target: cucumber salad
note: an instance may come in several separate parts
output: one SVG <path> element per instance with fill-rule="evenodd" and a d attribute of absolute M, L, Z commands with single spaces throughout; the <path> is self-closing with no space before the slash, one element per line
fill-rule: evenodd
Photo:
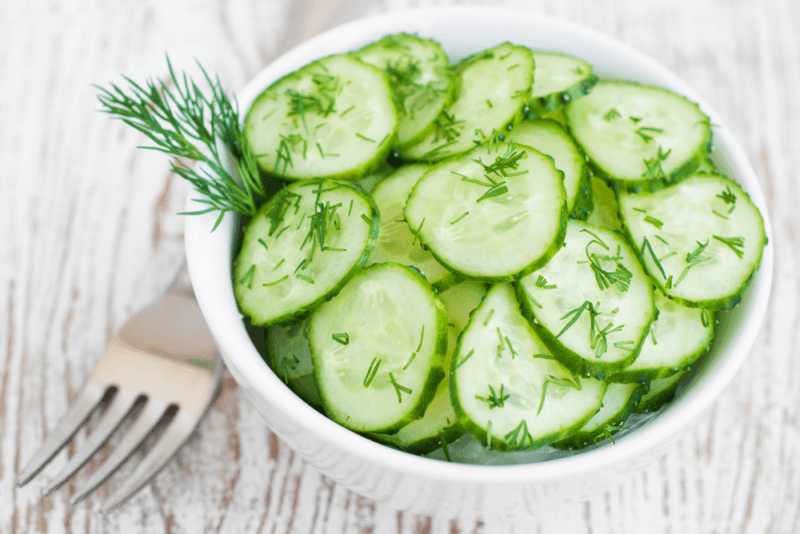
<path fill-rule="evenodd" d="M 710 162 L 711 124 L 696 104 L 663 88 L 597 78 L 591 65 L 578 58 L 504 43 L 452 64 L 438 42 L 411 34 L 390 35 L 361 49 L 320 59 L 273 83 L 255 101 L 244 118 L 243 131 L 261 177 L 279 186 L 248 218 L 234 267 L 234 289 L 240 308 L 252 325 L 263 329 L 266 362 L 295 393 L 335 422 L 388 446 L 445 460 L 470 461 L 463 451 L 475 446 L 491 451 L 572 450 L 608 444 L 641 413 L 657 411 L 673 398 L 683 376 L 713 343 L 718 314 L 736 306 L 759 266 L 766 239 L 762 217 L 745 191 Z"/>

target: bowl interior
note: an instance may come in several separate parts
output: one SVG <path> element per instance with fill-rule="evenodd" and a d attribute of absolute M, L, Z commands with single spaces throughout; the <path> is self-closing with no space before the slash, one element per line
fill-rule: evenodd
<path fill-rule="evenodd" d="M 408 455 L 367 440 L 335 424 L 302 402 L 267 367 L 247 334 L 233 295 L 231 278 L 232 244 L 238 229 L 238 219 L 227 214 L 221 226 L 211 234 L 216 218 L 215 214 L 186 218 L 186 245 L 190 271 L 200 305 L 234 376 L 250 397 L 261 397 L 291 416 L 296 423 L 331 444 L 375 463 L 443 479 L 485 482 L 551 478 L 593 467 L 613 465 L 645 450 L 657 449 L 682 434 L 707 408 L 733 376 L 751 348 L 763 318 L 771 286 L 773 266 L 773 245 L 766 246 L 761 266 L 737 308 L 721 314 L 713 349 L 695 367 L 673 403 L 634 430 L 620 437 L 612 447 L 608 445 L 542 462 L 511 467 L 454 464 Z M 721 118 L 675 75 L 635 50 L 602 34 L 568 23 L 534 15 L 494 9 L 470 8 L 450 8 L 402 12 L 362 19 L 320 34 L 285 54 L 259 73 L 237 96 L 243 115 L 258 95 L 274 81 L 313 60 L 335 53 L 351 51 L 391 33 L 407 32 L 438 40 L 453 61 L 506 41 L 536 49 L 556 51 L 576 56 L 591 63 L 600 78 L 629 80 L 666 87 L 697 102 L 715 125 L 713 161 L 723 172 L 743 186 L 763 215 L 768 238 L 772 238 L 766 203 L 751 165 Z M 190 209 L 197 209 L 190 199 Z"/>

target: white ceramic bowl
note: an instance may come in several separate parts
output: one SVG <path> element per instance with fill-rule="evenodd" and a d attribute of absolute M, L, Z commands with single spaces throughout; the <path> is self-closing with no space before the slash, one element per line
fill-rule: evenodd
<path fill-rule="evenodd" d="M 765 311 L 773 273 L 773 245 L 766 246 L 760 268 L 739 306 L 722 316 L 713 348 L 692 371 L 692 376 L 675 401 L 650 421 L 609 445 L 561 459 L 515 466 L 491 466 L 455 464 L 409 455 L 369 441 L 325 418 L 294 395 L 266 365 L 247 334 L 233 295 L 231 273 L 233 237 L 238 230 L 238 220 L 227 215 L 219 228 L 211 234 L 215 215 L 186 217 L 185 239 L 190 272 L 200 305 L 232 375 L 270 427 L 303 458 L 326 475 L 365 496 L 397 508 L 418 513 L 449 516 L 472 514 L 479 516 L 533 514 L 544 507 L 584 500 L 608 489 L 658 458 L 703 414 L 740 367 L 754 341 Z M 710 117 L 715 126 L 713 160 L 724 173 L 741 183 L 763 215 L 768 237 L 772 239 L 765 201 L 752 167 L 722 121 L 696 94 L 672 73 L 626 45 L 590 30 L 556 20 L 518 12 L 478 8 L 455 9 L 449 8 L 394 13 L 358 20 L 323 33 L 291 50 L 264 69 L 237 97 L 242 110 L 246 110 L 259 93 L 277 79 L 315 59 L 335 53 L 351 51 L 391 33 L 412 32 L 438 40 L 453 61 L 505 41 L 574 55 L 592 63 L 600 78 L 626 79 L 665 87 L 694 99 Z"/>

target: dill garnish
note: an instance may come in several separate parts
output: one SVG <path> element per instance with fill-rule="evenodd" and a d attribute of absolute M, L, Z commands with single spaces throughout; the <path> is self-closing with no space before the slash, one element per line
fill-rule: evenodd
<path fill-rule="evenodd" d="M 343 345 L 345 345 L 349 344 L 349 334 L 346 332 L 342 333 L 336 333 L 332 334 L 332 339 L 337 342 Z"/>
<path fill-rule="evenodd" d="M 412 393 L 412 389 L 406 387 L 398 383 L 391 372 L 389 374 L 390 381 L 394 388 L 398 397 L 398 402 L 402 404 L 402 397 L 401 392 L 405 393 L 410 394 Z"/>
<path fill-rule="evenodd" d="M 537 416 L 539 415 L 543 407 L 548 385 L 551 383 L 557 386 L 568 387 L 581 391 L 582 387 L 578 377 L 573 376 L 573 380 L 565 379 L 550 375 L 543 383 L 542 388 L 542 392 L 538 409 Z"/>
<path fill-rule="evenodd" d="M 723 243 L 733 250 L 737 257 L 741 259 L 743 257 L 744 237 L 723 237 L 715 235 L 712 235 L 713 238 Z"/>
<path fill-rule="evenodd" d="M 172 156 L 171 171 L 190 182 L 203 197 L 194 201 L 204 205 L 202 209 L 181 214 L 196 215 L 219 211 L 214 230 L 220 224 L 226 211 L 252 216 L 269 194 L 260 177 L 256 158 L 239 124 L 238 105 L 224 93 L 218 77 L 213 78 L 200 66 L 203 75 L 211 91 L 211 96 L 205 96 L 199 86 L 185 75 L 177 77 L 167 56 L 169 74 L 176 84 L 171 90 L 164 81 L 147 80 L 143 86 L 126 77 L 129 87 L 125 90 L 112 83 L 110 91 L 98 86 L 101 111 L 116 117 L 148 137 L 153 144 L 144 148 L 160 151 Z M 196 170 L 184 164 L 184 159 L 205 163 Z M 233 167 L 233 175 L 224 166 L 229 160 Z"/>
<path fill-rule="evenodd" d="M 368 388 L 374 379 L 382 360 L 376 357 L 375 357 L 370 364 L 362 384 L 366 388 Z"/>
<path fill-rule="evenodd" d="M 499 395 L 491 385 L 488 385 L 489 389 L 489 394 L 486 398 L 475 394 L 475 398 L 484 402 L 488 404 L 490 410 L 496 407 L 500 408 L 504 407 L 504 401 L 510 398 L 510 394 L 504 394 L 504 386 L 501 382 L 499 390 Z"/>

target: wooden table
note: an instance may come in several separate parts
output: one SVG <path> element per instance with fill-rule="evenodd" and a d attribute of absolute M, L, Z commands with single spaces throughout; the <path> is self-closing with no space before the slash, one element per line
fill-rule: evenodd
<path fill-rule="evenodd" d="M 43 476 L 21 490 L 13 482 L 16 472 L 63 413 L 69 401 L 87 377 L 110 336 L 132 313 L 162 293 L 183 259 L 182 209 L 188 187 L 171 173 L 164 155 L 135 148 L 144 138 L 98 112 L 95 85 L 119 80 L 122 72 L 137 80 L 166 74 L 165 51 L 177 66 L 195 72 L 193 57 L 219 76 L 233 92 L 281 53 L 317 33 L 357 17 L 419 5 L 462 3 L 448 1 L 190 0 L 88 1 L 0 1 L 0 348 L 0 532 L 243 533 L 491 533 L 498 532 L 623 533 L 660 532 L 687 533 L 787 533 L 800 531 L 800 307 L 800 191 L 794 176 L 800 165 L 800 5 L 794 0 L 673 0 L 669 1 L 601 0 L 478 1 L 470 4 L 503 4 L 572 21 L 614 36 L 671 68 L 719 112 L 743 145 L 767 194 L 777 255 L 774 290 L 764 327 L 743 369 L 700 422 L 661 459 L 620 488 L 587 502 L 507 526 L 401 514 L 352 493 L 307 466 L 270 431 L 229 377 L 209 416 L 171 464 L 120 512 L 105 518 L 97 510 L 108 489 L 74 508 L 67 503 L 75 484 L 42 499 Z M 67 460 L 63 452 L 47 472 L 51 474 Z"/>

